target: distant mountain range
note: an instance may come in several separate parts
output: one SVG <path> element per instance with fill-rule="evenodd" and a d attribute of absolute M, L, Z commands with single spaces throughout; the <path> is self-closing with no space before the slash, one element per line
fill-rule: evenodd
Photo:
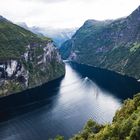
<path fill-rule="evenodd" d="M 28 27 L 26 23 L 22 22 L 16 24 L 18 24 L 18 25 L 26 29 L 31 31 L 36 34 L 43 36 L 46 36 L 52 38 L 54 42 L 55 42 L 57 47 L 60 47 L 62 44 L 63 43 L 68 40 L 71 39 L 71 38 L 75 33 L 78 28 L 72 28 L 64 29 L 60 29 L 48 27 L 45 28 L 41 27 L 34 26 L 32 27 Z"/>
<path fill-rule="evenodd" d="M 67 41 L 61 46 L 60 51 L 63 58 L 64 59 L 69 59 L 75 61 L 79 63 L 82 63 L 90 65 L 97 67 L 104 68 L 110 70 L 115 71 L 124 75 L 126 74 L 127 75 L 133 77 L 137 79 L 140 79 L 140 5 L 131 15 L 125 18 L 121 18 L 116 20 L 98 21 L 94 20 L 87 20 L 84 24 L 75 34 L 71 39 Z"/>

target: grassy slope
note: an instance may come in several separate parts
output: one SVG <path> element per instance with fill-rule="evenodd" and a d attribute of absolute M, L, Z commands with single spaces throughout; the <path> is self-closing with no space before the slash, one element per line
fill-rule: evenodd
<path fill-rule="evenodd" d="M 31 42 L 38 43 L 36 42 L 40 42 L 42 41 L 41 39 L 37 37 L 38 36 L 34 34 L 29 31 L 22 28 L 4 19 L 2 20 L 0 20 L 0 56 L 1 60 L 3 58 L 17 58 L 21 57 L 21 56 L 25 51 L 25 46 L 31 43 Z M 48 40 L 48 38 L 45 39 Z"/>

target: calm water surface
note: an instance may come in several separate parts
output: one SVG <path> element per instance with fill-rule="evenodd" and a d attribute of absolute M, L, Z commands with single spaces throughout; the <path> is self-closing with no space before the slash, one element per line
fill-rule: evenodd
<path fill-rule="evenodd" d="M 82 128 L 88 119 L 91 118 L 100 123 L 111 122 L 115 112 L 121 105 L 123 100 L 129 97 L 132 97 L 132 95 L 140 90 L 140 84 L 135 80 L 127 77 L 121 76 L 115 73 L 100 69 L 74 63 L 66 63 L 66 74 L 64 78 L 59 80 L 54 81 L 40 87 L 30 90 L 14 95 L 8 97 L 0 100 L 0 140 L 48 140 L 49 138 L 53 138 L 57 135 L 63 135 L 67 139 L 82 129 Z"/>

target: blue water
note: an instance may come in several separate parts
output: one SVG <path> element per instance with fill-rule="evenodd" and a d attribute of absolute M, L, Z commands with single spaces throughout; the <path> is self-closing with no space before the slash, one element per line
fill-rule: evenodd
<path fill-rule="evenodd" d="M 129 97 L 132 97 L 134 93 L 140 91 L 140 84 L 134 79 L 118 75 L 118 74 L 104 70 L 74 63 L 66 63 L 66 74 L 64 78 L 54 81 L 37 88 L 33 89 L 17 94 L 8 97 L 0 100 L 0 140 L 46 140 L 50 138 L 54 138 L 57 134 L 62 135 L 67 139 L 81 130 L 88 119 L 92 118 L 99 123 L 108 123 L 112 121 L 114 115 L 116 110 L 120 108 L 123 100 Z"/>

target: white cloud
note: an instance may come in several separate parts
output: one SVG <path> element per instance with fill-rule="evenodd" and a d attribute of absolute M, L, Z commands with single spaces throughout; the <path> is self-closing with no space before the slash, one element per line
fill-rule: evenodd
<path fill-rule="evenodd" d="M 11 20 L 15 22 L 26 22 L 28 25 L 33 26 L 33 25 L 38 26 L 47 26 L 63 28 L 68 27 L 78 27 L 82 25 L 85 20 L 90 19 L 104 20 L 105 19 L 113 19 L 129 15 L 132 11 L 136 9 L 140 4 L 140 0 L 11 0 L 0 0 L 0 14 Z"/>

